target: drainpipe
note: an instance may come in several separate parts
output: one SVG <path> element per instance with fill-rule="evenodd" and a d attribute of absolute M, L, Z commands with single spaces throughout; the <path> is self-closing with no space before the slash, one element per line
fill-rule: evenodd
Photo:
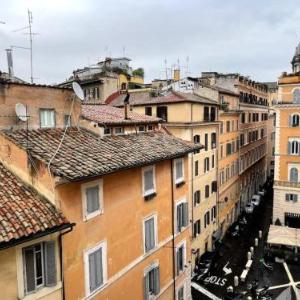
<path fill-rule="evenodd" d="M 75 223 L 71 223 L 72 227 L 68 228 L 70 229 L 59 234 L 59 243 L 60 261 L 61 272 L 62 290 L 62 296 L 63 300 L 65 300 L 65 285 L 64 280 L 63 263 L 63 253 L 62 240 L 62 236 L 66 234 L 71 232 L 72 231 L 74 226 L 75 226 Z"/>
<path fill-rule="evenodd" d="M 191 196 L 192 202 L 191 200 L 192 212 L 192 217 L 191 215 L 192 223 L 192 230 L 191 243 L 193 239 L 194 221 L 194 197 L 194 175 L 194 153 L 192 153 L 191 156 Z M 193 121 L 193 103 L 191 103 L 191 107 L 190 118 L 191 124 Z M 193 142 L 194 133 L 193 126 L 191 128 L 191 141 Z M 191 250 L 191 259 L 193 255 L 192 251 Z M 191 267 L 191 275 L 193 271 Z"/>
<path fill-rule="evenodd" d="M 171 213 L 172 217 L 172 255 L 173 273 L 173 286 L 174 300 L 176 299 L 176 280 L 175 261 L 175 219 L 174 221 L 175 213 L 175 205 L 174 200 L 175 202 L 174 191 L 174 184 L 173 180 L 174 176 L 173 165 L 173 161 L 171 158 L 170 162 L 171 172 L 171 201 L 172 201 L 171 205 L 172 211 Z"/>

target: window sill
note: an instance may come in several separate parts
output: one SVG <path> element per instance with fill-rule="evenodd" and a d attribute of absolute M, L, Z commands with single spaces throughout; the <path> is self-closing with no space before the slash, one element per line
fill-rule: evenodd
<path fill-rule="evenodd" d="M 46 296 L 50 295 L 52 293 L 61 289 L 62 289 L 62 283 L 60 280 L 55 286 L 51 287 L 42 287 L 35 292 L 33 292 L 30 294 L 23 296 L 25 297 L 20 297 L 21 300 L 31 300 L 43 298 Z"/>
<path fill-rule="evenodd" d="M 156 197 L 157 195 L 157 193 L 156 192 L 152 192 L 152 193 L 144 195 L 144 200 L 147 201 L 148 201 Z"/>
<path fill-rule="evenodd" d="M 178 188 L 184 185 L 185 183 L 185 181 L 183 180 L 176 182 L 176 187 Z"/>
<path fill-rule="evenodd" d="M 102 210 L 104 209 L 100 210 L 94 212 L 87 215 L 85 215 L 84 221 L 89 221 L 89 220 L 94 218 L 99 215 L 101 215 L 105 212 Z"/>

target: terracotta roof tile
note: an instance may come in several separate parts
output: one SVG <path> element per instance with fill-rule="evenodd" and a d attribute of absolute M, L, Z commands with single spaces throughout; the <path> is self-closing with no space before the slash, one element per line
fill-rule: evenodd
<path fill-rule="evenodd" d="M 145 115 L 140 114 L 130 111 L 128 113 L 129 120 L 124 118 L 124 109 L 111 106 L 107 105 L 91 105 L 87 104 L 82 106 L 82 117 L 86 119 L 107 125 L 115 125 L 138 124 L 144 124 L 157 123 L 161 121 L 161 119 Z"/>
<path fill-rule="evenodd" d="M 0 163 L 0 243 L 22 238 L 65 224 L 69 223 L 62 213 L 54 207 L 55 206 L 45 198 L 37 194 L 33 189 L 26 185 L 3 165 L 4 164 Z"/>
<path fill-rule="evenodd" d="M 136 92 L 130 93 L 130 97 L 129 101 L 130 105 L 141 105 L 162 104 L 167 104 L 185 102 L 192 102 L 215 105 L 218 105 L 218 103 L 212 100 L 195 94 L 170 91 L 166 95 L 154 97 L 153 98 L 149 92 Z M 126 96 L 125 94 L 120 94 L 113 99 L 105 103 L 115 106 L 120 107 L 124 105 L 124 100 Z"/>
<path fill-rule="evenodd" d="M 144 133 L 114 136 L 101 137 L 83 128 L 80 129 L 73 127 L 68 129 L 61 147 L 51 164 L 51 169 L 54 174 L 72 180 L 78 180 L 85 177 L 90 177 L 99 176 L 120 170 L 137 167 L 172 158 L 182 156 L 201 147 L 193 143 L 184 141 L 171 135 L 157 131 Z M 64 129 L 55 128 L 57 129 L 41 129 L 28 131 L 28 146 L 32 156 L 47 164 L 55 152 L 63 135 Z M 15 131 L 2 131 L 1 133 L 14 143 L 25 149 L 27 145 L 27 134 L 26 130 L 19 130 Z"/>

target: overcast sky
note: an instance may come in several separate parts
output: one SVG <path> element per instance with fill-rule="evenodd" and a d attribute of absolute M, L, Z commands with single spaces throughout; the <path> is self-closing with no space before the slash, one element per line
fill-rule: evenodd
<path fill-rule="evenodd" d="M 34 75 L 36 83 L 58 83 L 70 76 L 73 70 L 92 64 L 109 55 L 113 57 L 126 55 L 132 59 L 133 68 L 141 67 L 145 69 L 146 81 L 156 78 L 165 78 L 165 58 L 169 68 L 179 60 L 183 76 L 186 71 L 187 57 L 189 57 L 189 75 L 199 75 L 203 71 L 238 72 L 259 81 L 275 81 L 282 71 L 290 71 L 290 62 L 296 46 L 300 40 L 300 11 L 299 0 L 148 0 L 20 0 L 0 1 L 0 21 L 7 23 L 0 25 L 0 70 L 7 71 L 5 48 L 15 45 L 28 47 L 29 43 L 26 31 L 12 32 L 27 25 L 27 8 L 33 12 L 33 31 L 37 33 L 34 39 Z M 21 49 L 14 49 L 14 74 L 28 81 L 30 76 L 29 51 Z"/>

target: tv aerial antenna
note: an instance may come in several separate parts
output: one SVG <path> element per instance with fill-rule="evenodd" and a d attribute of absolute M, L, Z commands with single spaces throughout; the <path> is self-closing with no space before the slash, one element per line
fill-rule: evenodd
<path fill-rule="evenodd" d="M 25 49 L 30 51 L 30 80 L 32 84 L 34 79 L 33 74 L 33 36 L 38 34 L 32 31 L 32 27 L 33 19 L 32 13 L 28 8 L 28 26 L 23 27 L 13 31 L 13 32 L 17 32 L 25 30 L 28 30 L 28 32 L 23 33 L 29 35 L 29 40 L 30 46 L 29 48 L 25 47 L 13 46 L 12 47 L 18 48 Z"/>

